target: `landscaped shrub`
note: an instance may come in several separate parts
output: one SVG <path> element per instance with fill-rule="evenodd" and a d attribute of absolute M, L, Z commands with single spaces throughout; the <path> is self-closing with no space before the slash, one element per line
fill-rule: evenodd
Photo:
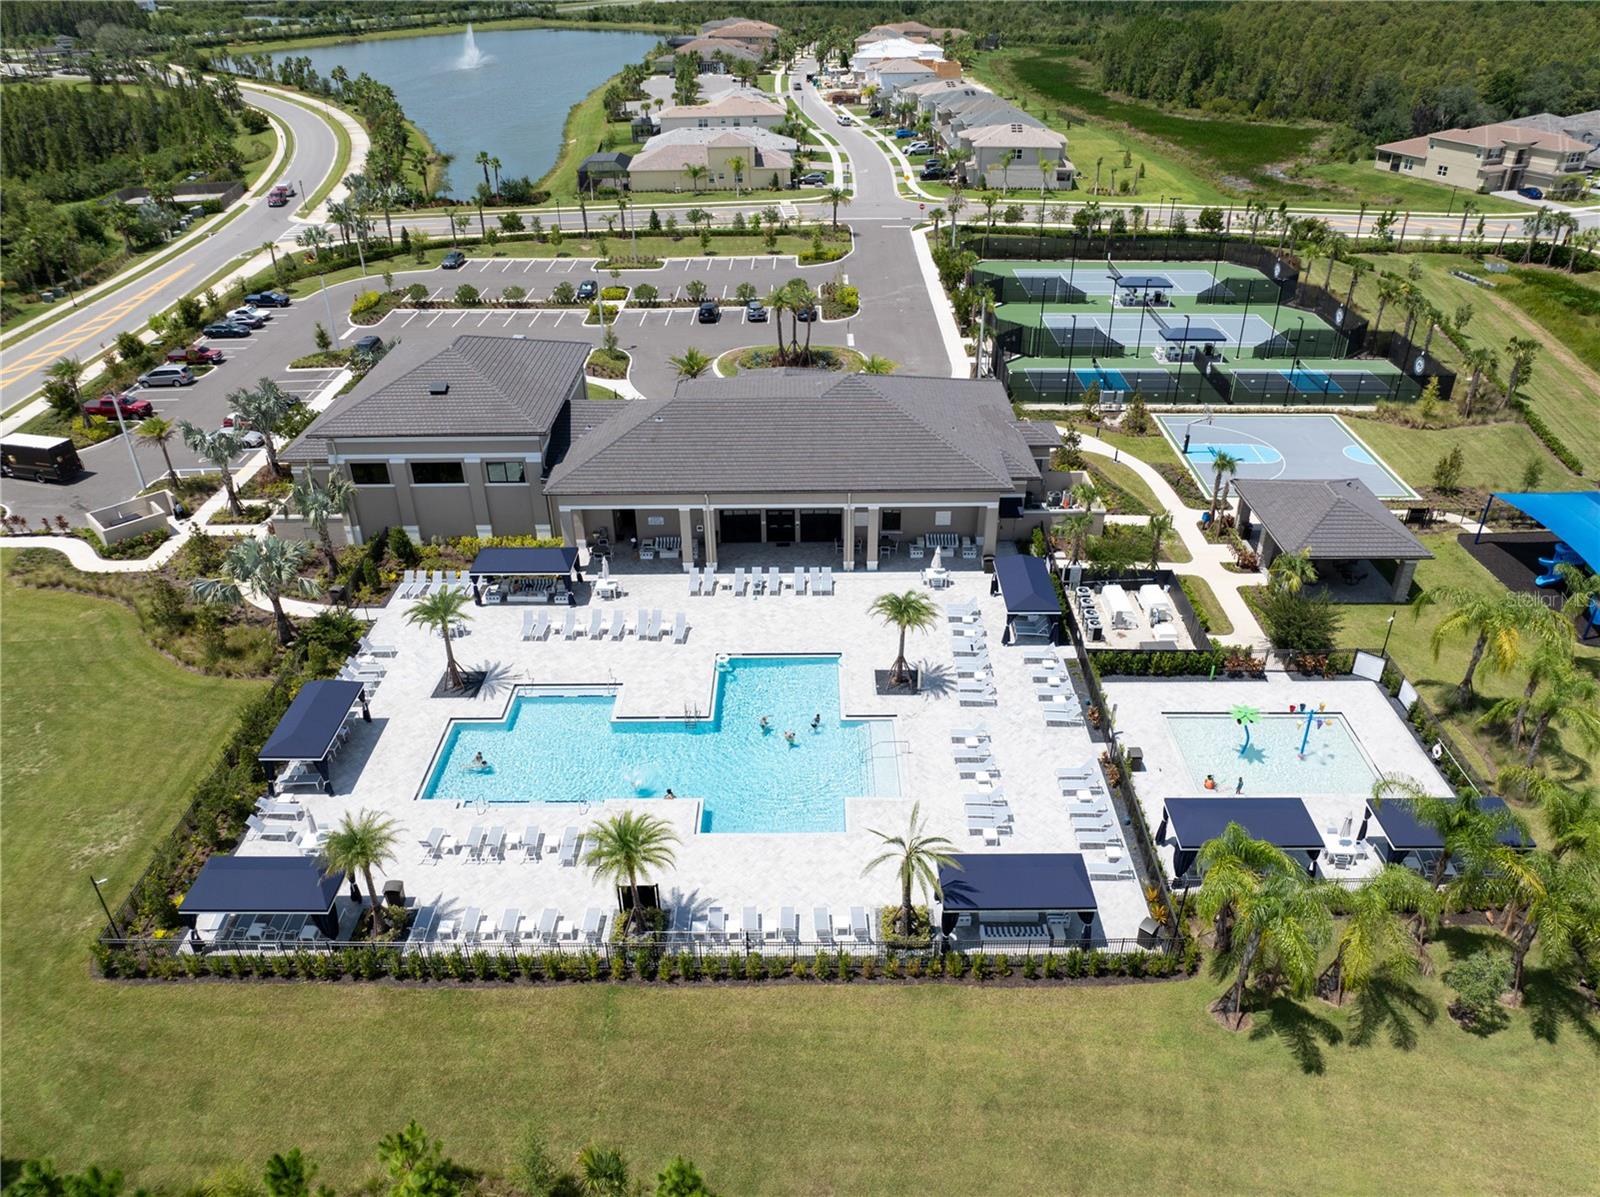
<path fill-rule="evenodd" d="M 1485 946 L 1465 957 L 1446 972 L 1444 980 L 1457 992 L 1449 1007 L 1450 1014 L 1464 1026 L 1478 1033 L 1488 1033 L 1504 1025 L 1508 1015 L 1500 1000 L 1512 985 L 1513 969 L 1510 954 L 1500 946 Z"/>
<path fill-rule="evenodd" d="M 359 316 L 376 308 L 382 299 L 382 294 L 377 291 L 361 291 L 351 303 L 350 313 L 352 317 Z"/>

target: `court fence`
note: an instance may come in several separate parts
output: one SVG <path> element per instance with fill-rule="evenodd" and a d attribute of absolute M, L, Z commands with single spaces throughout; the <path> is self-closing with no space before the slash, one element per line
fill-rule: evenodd
<path fill-rule="evenodd" d="M 1310 312 L 1343 335 L 1345 346 L 1339 353 L 1322 354 L 1317 356 L 1356 356 L 1365 350 L 1369 326 L 1367 318 L 1354 311 L 1346 298 L 1342 298 L 1320 287 L 1308 283 L 1301 290 L 1294 307 Z"/>
<path fill-rule="evenodd" d="M 1203 374 L 1191 367 L 1172 370 L 1124 368 L 1117 366 L 1097 370 L 1086 361 L 1084 367 L 1052 366 L 1021 366 L 999 354 L 995 360 L 995 376 L 1006 388 L 1013 403 L 1077 405 L 1095 387 L 1104 402 L 1128 402 L 1136 391 L 1149 404 L 1189 405 L 1215 402 L 1218 396 Z"/>
<path fill-rule="evenodd" d="M 1415 393 L 1406 397 L 1415 398 L 1430 380 L 1437 379 L 1440 399 L 1447 401 L 1451 398 L 1457 375 L 1430 353 L 1419 347 L 1396 331 L 1387 330 L 1373 333 L 1367 338 L 1369 353 L 1376 357 L 1382 357 L 1398 367 L 1415 388 Z"/>

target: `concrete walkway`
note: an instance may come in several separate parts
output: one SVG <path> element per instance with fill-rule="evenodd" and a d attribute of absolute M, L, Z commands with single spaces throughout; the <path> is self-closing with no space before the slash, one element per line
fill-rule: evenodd
<path fill-rule="evenodd" d="M 1174 532 L 1188 550 L 1192 560 L 1185 564 L 1166 563 L 1178 573 L 1196 576 L 1206 581 L 1234 629 L 1230 635 L 1219 638 L 1231 643 L 1247 644 L 1257 649 L 1267 649 L 1269 643 L 1253 613 L 1239 593 L 1241 586 L 1259 586 L 1264 584 L 1264 575 L 1234 573 L 1223 567 L 1232 561 L 1232 554 L 1226 547 L 1208 541 L 1198 526 L 1203 511 L 1187 507 L 1164 477 L 1149 464 L 1131 455 L 1123 459 L 1116 447 L 1091 436 L 1080 434 L 1082 451 L 1119 461 L 1135 472 L 1150 488 L 1159 502 L 1174 517 Z M 1064 435 L 1070 426 L 1058 425 Z"/>

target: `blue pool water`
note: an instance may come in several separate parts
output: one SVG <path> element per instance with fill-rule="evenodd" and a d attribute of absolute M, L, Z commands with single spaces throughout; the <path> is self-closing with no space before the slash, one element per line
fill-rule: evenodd
<path fill-rule="evenodd" d="M 422 797 L 497 802 L 591 802 L 611 798 L 662 798 L 669 787 L 679 799 L 699 798 L 703 804 L 702 832 L 835 832 L 845 830 L 843 799 L 858 796 L 894 796 L 899 792 L 888 722 L 841 719 L 837 657 L 743 658 L 719 665 L 712 717 L 700 721 L 612 720 L 613 694 L 518 694 L 502 721 L 458 721 L 446 733 Z M 466 767 L 480 751 L 492 770 L 482 774 Z M 770 730 L 760 728 L 761 717 L 768 717 Z M 794 730 L 793 746 L 782 734 Z"/>
<path fill-rule="evenodd" d="M 1298 755 L 1306 726 L 1306 715 L 1264 714 L 1250 728 L 1250 748 L 1242 758 L 1239 751 L 1244 738 L 1243 729 L 1228 714 L 1167 714 L 1167 727 L 1190 773 L 1195 795 L 1205 795 L 1204 778 L 1211 773 L 1221 794 L 1232 795 L 1239 776 L 1245 777 L 1245 795 L 1288 797 L 1315 795 L 1368 795 L 1378 777 L 1356 743 L 1341 715 L 1314 715 L 1305 757 Z"/>

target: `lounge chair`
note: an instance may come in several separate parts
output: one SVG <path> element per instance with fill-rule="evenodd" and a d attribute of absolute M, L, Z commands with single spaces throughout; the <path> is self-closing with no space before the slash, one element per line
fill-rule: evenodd
<path fill-rule="evenodd" d="M 759 941 L 763 936 L 761 917 L 757 908 L 752 905 L 745 905 L 742 911 L 739 932 L 746 942 Z"/>
<path fill-rule="evenodd" d="M 578 634 L 575 610 L 568 609 L 562 631 L 562 639 L 568 641 L 575 640 Z"/>
<path fill-rule="evenodd" d="M 816 906 L 814 910 L 814 932 L 818 942 L 830 944 L 834 942 L 832 918 L 830 908 L 826 906 Z"/>
<path fill-rule="evenodd" d="M 793 591 L 797 596 L 806 593 L 807 584 L 810 574 L 809 570 L 797 566 L 791 570 L 790 583 Z"/>
<path fill-rule="evenodd" d="M 702 576 L 698 568 L 692 568 L 688 571 L 689 585 L 689 590 L 688 592 L 690 596 L 700 596 L 702 593 Z"/>
<path fill-rule="evenodd" d="M 527 610 L 524 615 L 521 639 L 524 641 L 530 641 L 534 638 L 535 614 L 532 610 Z"/>
<path fill-rule="evenodd" d="M 672 639 L 675 644 L 682 644 L 686 641 L 689 630 L 685 614 L 680 611 L 676 616 L 672 633 Z"/>
<path fill-rule="evenodd" d="M 604 914 L 600 908 L 590 906 L 586 911 L 581 927 L 581 935 L 584 941 L 591 944 L 598 943 L 605 918 Z"/>
<path fill-rule="evenodd" d="M 525 830 L 522 838 L 523 860 L 537 862 L 540 858 L 542 842 L 542 830 L 536 825 L 528 825 Z"/>
<path fill-rule="evenodd" d="M 1045 705 L 1045 721 L 1047 726 L 1074 727 L 1083 727 L 1084 720 L 1081 712 L 1075 708 L 1062 703 L 1051 703 Z"/>
<path fill-rule="evenodd" d="M 559 860 L 561 865 L 575 867 L 578 862 L 583 836 L 576 826 L 569 826 L 564 831 L 560 848 Z"/>
<path fill-rule="evenodd" d="M 702 569 L 702 596 L 715 596 L 719 587 L 718 576 L 713 568 L 708 566 Z"/>
<path fill-rule="evenodd" d="M 587 633 L 590 640 L 596 640 L 604 638 L 606 631 L 606 613 L 596 608 L 591 614 L 591 619 Z"/>
<path fill-rule="evenodd" d="M 505 908 L 499 927 L 500 938 L 507 943 L 516 943 L 519 939 L 519 929 L 522 918 L 520 908 Z"/>
<path fill-rule="evenodd" d="M 634 627 L 636 638 L 641 640 L 647 638 L 648 624 L 648 616 L 645 608 L 639 608 L 636 613 Z"/>
<path fill-rule="evenodd" d="M 744 566 L 734 568 L 734 588 L 736 596 L 744 596 L 748 594 L 751 580 Z"/>
<path fill-rule="evenodd" d="M 824 565 L 813 580 L 813 593 L 819 593 L 825 595 L 833 595 L 835 579 L 832 567 Z"/>
<path fill-rule="evenodd" d="M 395 597 L 403 599 L 411 597 L 412 592 L 417 585 L 417 572 L 413 570 L 405 570 L 401 582 L 397 585 Z"/>
<path fill-rule="evenodd" d="M 958 657 L 977 657 L 987 655 L 987 643 L 981 639 L 966 637 L 955 637 L 952 641 L 952 653 Z"/>
<path fill-rule="evenodd" d="M 473 825 L 462 845 L 470 859 L 480 860 L 484 841 L 486 837 L 486 831 L 482 825 Z"/>
<path fill-rule="evenodd" d="M 506 833 L 503 826 L 497 825 L 491 827 L 488 833 L 486 844 L 486 853 L 489 858 L 504 860 L 505 855 Z"/>
<path fill-rule="evenodd" d="M 962 742 L 953 746 L 953 755 L 956 762 L 981 762 L 991 758 L 991 750 L 988 743 L 968 743 Z"/>
<path fill-rule="evenodd" d="M 969 600 L 958 603 L 948 604 L 945 608 L 946 618 L 949 623 L 960 624 L 975 621 L 978 617 L 977 604 Z"/>
<path fill-rule="evenodd" d="M 975 746 L 987 743 L 990 739 L 989 733 L 982 727 L 975 728 L 962 728 L 952 729 L 951 734 L 952 743 L 970 746 Z"/>
<path fill-rule="evenodd" d="M 768 581 L 767 592 L 771 595 L 778 595 L 782 593 L 782 578 L 781 569 L 775 565 L 768 568 Z"/>
<path fill-rule="evenodd" d="M 966 689 L 958 686 L 957 690 L 958 704 L 964 706 L 997 706 L 997 696 L 995 690 L 990 686 L 976 686 L 970 689 Z"/>
<path fill-rule="evenodd" d="M 851 926 L 853 938 L 859 943 L 870 943 L 872 939 L 870 922 L 865 908 L 860 906 L 853 906 L 851 910 Z"/>
<path fill-rule="evenodd" d="M 537 933 L 539 941 L 546 944 L 552 944 L 556 942 L 560 918 L 559 911 L 554 908 L 546 908 L 542 911 L 537 928 Z"/>
<path fill-rule="evenodd" d="M 614 641 L 619 641 L 623 639 L 627 629 L 627 618 L 624 612 L 618 611 L 613 618 L 610 638 Z"/>
<path fill-rule="evenodd" d="M 397 647 L 392 645 L 373 643 L 369 637 L 363 637 L 358 644 L 356 653 L 360 656 L 375 658 L 395 658 L 400 654 Z"/>
<path fill-rule="evenodd" d="M 659 607 L 651 611 L 648 638 L 652 640 L 659 640 L 662 634 L 663 620 L 663 612 Z"/>
<path fill-rule="evenodd" d="M 442 858 L 444 842 L 447 838 L 447 834 L 444 829 L 435 826 L 422 842 L 424 851 L 422 863 L 436 863 Z"/>
<path fill-rule="evenodd" d="M 792 943 L 798 942 L 798 914 L 793 906 L 782 906 L 775 935 L 781 942 Z"/>
<path fill-rule="evenodd" d="M 481 908 L 468 908 L 462 918 L 460 928 L 463 942 L 469 945 L 476 945 L 479 941 L 479 926 L 482 920 Z"/>

